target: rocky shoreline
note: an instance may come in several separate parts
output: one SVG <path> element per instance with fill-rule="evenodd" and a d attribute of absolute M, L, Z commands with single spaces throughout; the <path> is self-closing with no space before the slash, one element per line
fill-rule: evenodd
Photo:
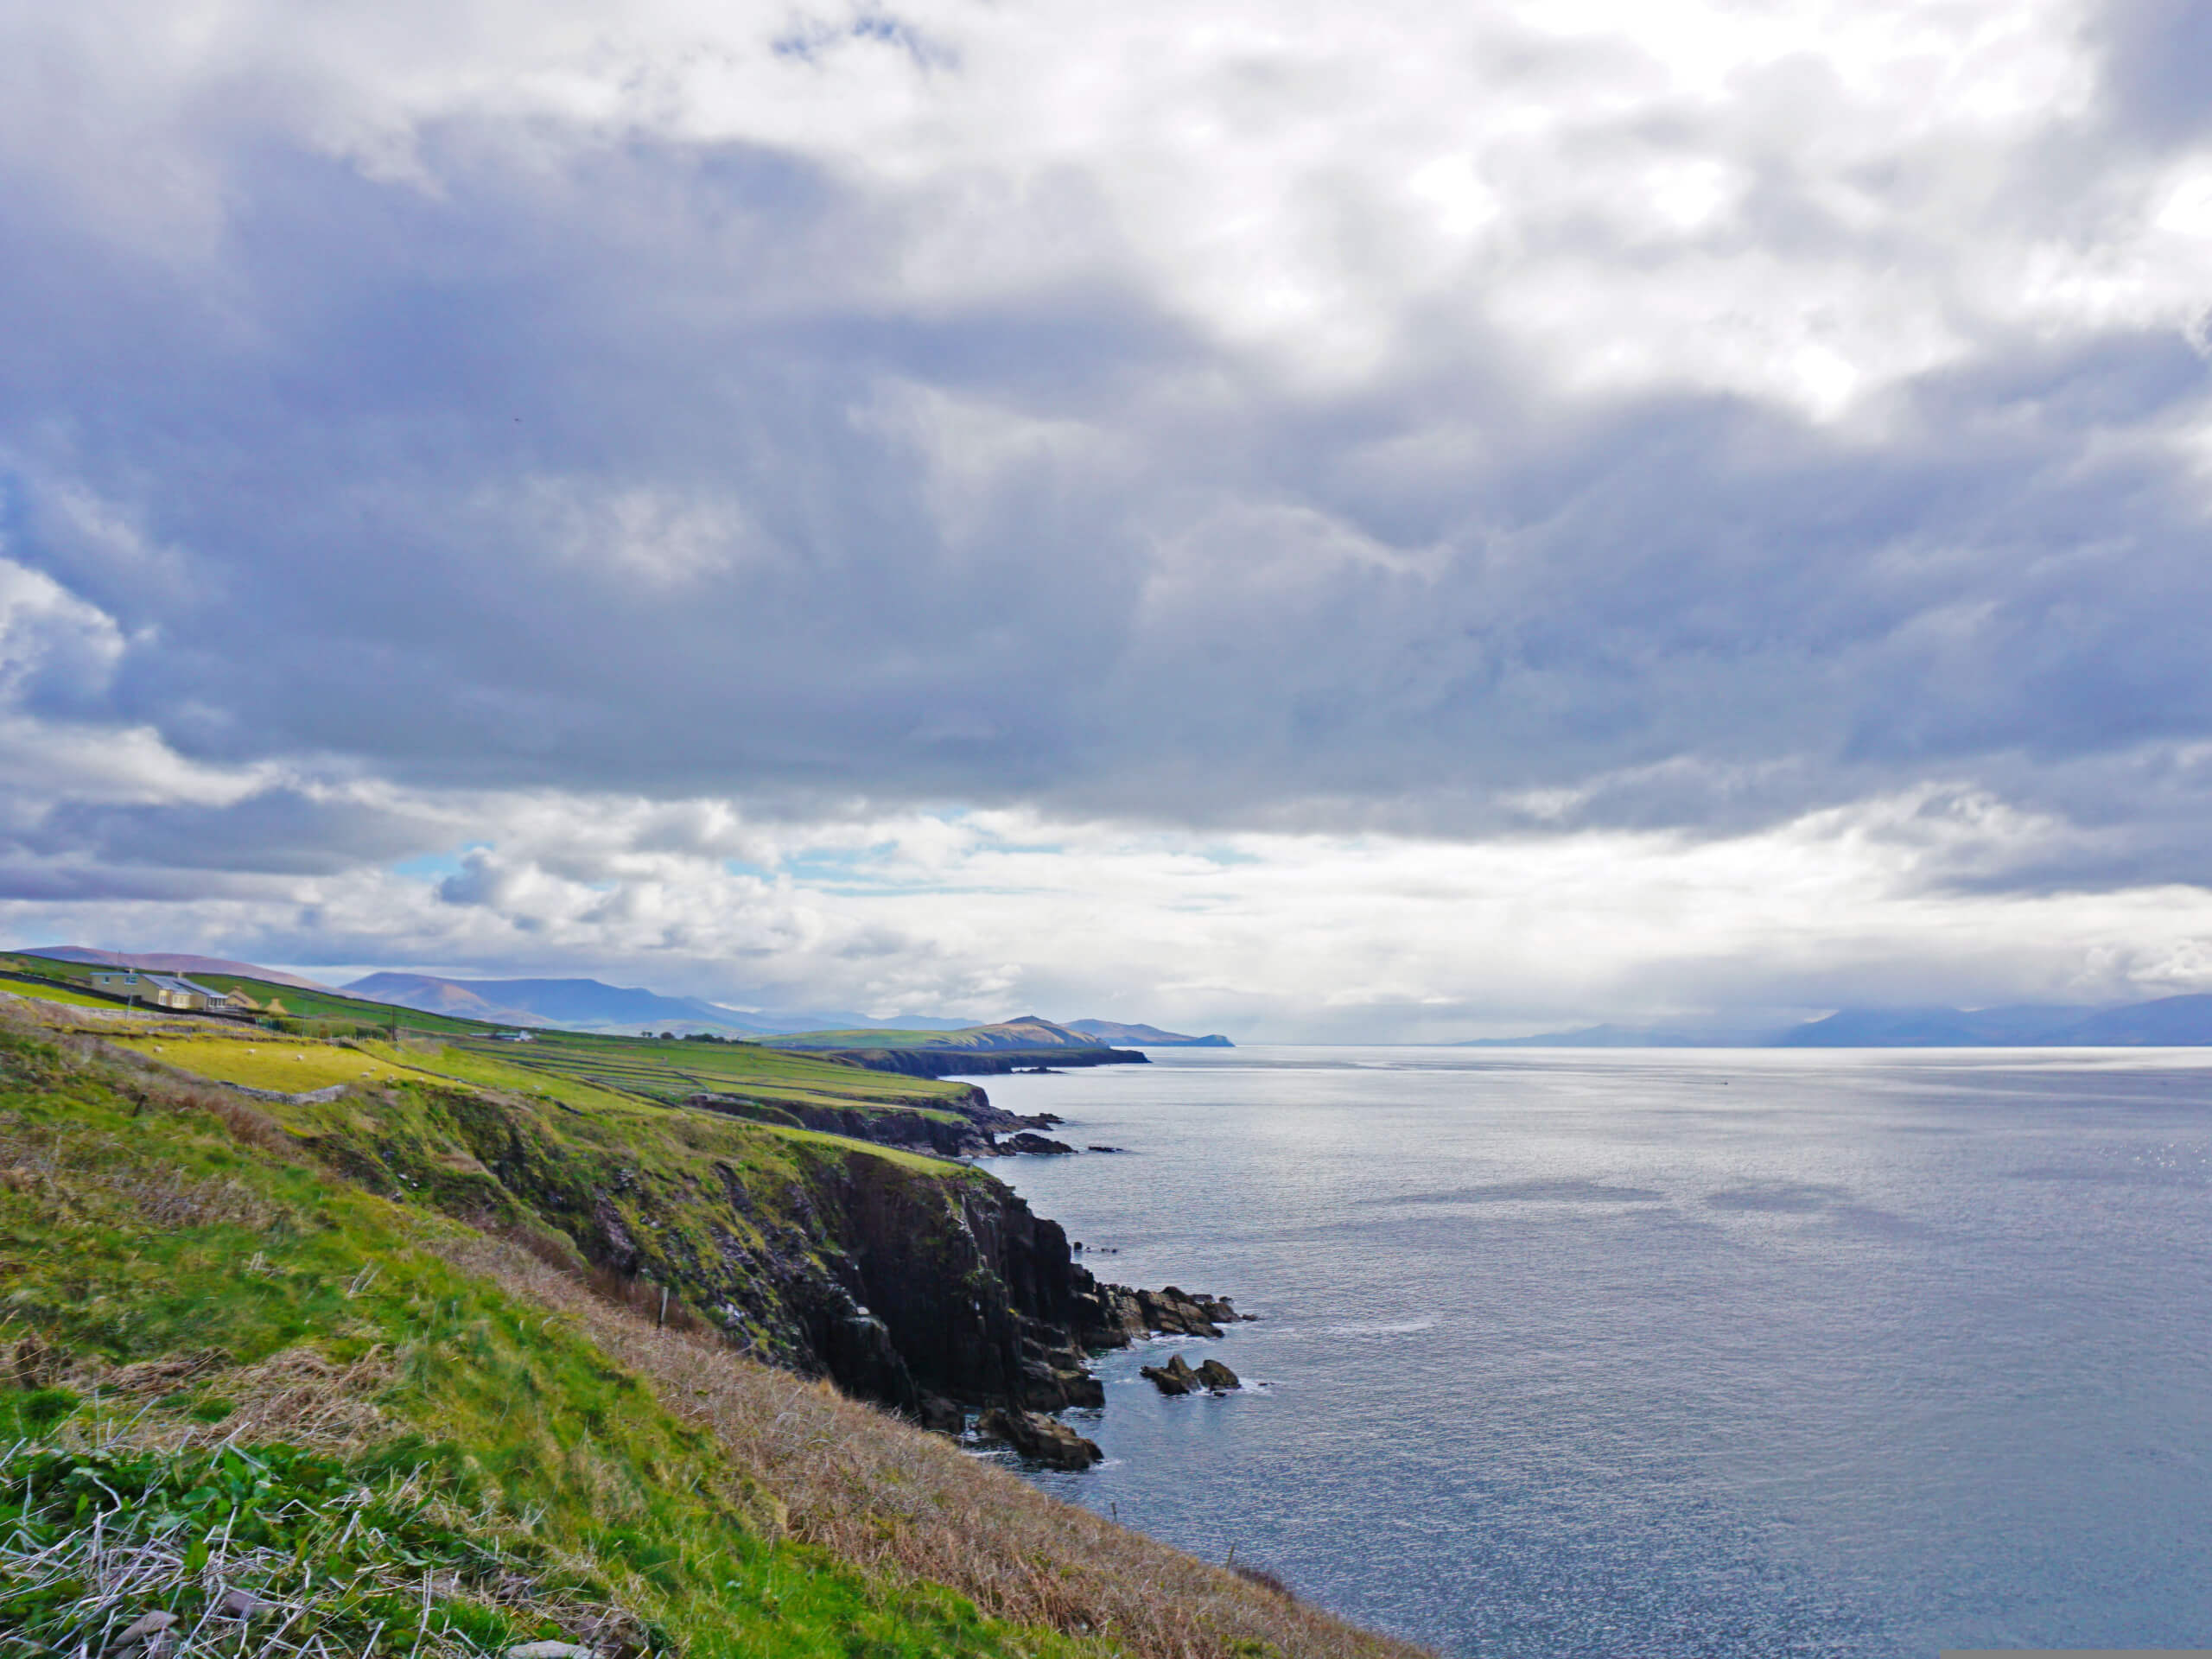
<path fill-rule="evenodd" d="M 404 1190 L 478 1226 L 506 1232 L 546 1259 L 588 1265 L 628 1294 L 705 1323 L 738 1348 L 933 1427 L 961 1433 L 973 1413 L 997 1411 L 993 1421 L 1039 1457 L 1089 1457 L 1065 1436 L 1025 1418 L 1105 1402 L 1090 1356 L 1154 1335 L 1215 1338 L 1241 1317 L 1225 1298 L 1103 1282 L 1080 1263 L 1065 1230 L 985 1172 L 964 1162 L 888 1156 L 850 1139 L 751 1139 L 713 1128 L 710 1115 L 846 1132 L 846 1109 L 698 1096 L 700 1128 L 588 1117 L 547 1100 L 428 1080 L 385 1090 L 382 1113 L 324 1116 L 302 1139 L 326 1163 L 373 1191 Z M 922 1135 L 921 1151 L 996 1146 L 1001 1130 L 1027 1135 L 1057 1120 L 1002 1113 L 977 1089 L 954 1111 L 850 1108 L 879 1147 L 895 1132 Z"/>
<path fill-rule="evenodd" d="M 935 1078 L 975 1075 L 1005 1075 L 1017 1072 L 1049 1071 L 1102 1065 L 1148 1064 L 1148 1057 L 1141 1051 L 1103 1047 L 998 1050 L 920 1047 L 802 1051 L 810 1058 L 866 1069 Z"/>
<path fill-rule="evenodd" d="M 1064 1469 L 1084 1470 L 1103 1459 L 1101 1447 L 1051 1414 L 1065 1405 L 1104 1406 L 1104 1389 L 1087 1367 L 1088 1353 L 1122 1346 L 1147 1337 L 1166 1335 L 1219 1338 L 1222 1325 L 1246 1319 L 1226 1298 L 1186 1293 L 1172 1285 L 1156 1292 L 1092 1281 L 1094 1289 L 1085 1306 L 1091 1320 L 1081 1331 L 1082 1349 L 1068 1348 L 1055 1353 L 1040 1346 L 1033 1356 L 1038 1369 L 1028 1374 L 1033 1389 L 1020 1406 L 988 1408 L 976 1424 L 982 1437 L 1002 1441 L 1033 1460 Z M 1179 1353 L 1163 1368 L 1145 1367 L 1142 1374 L 1168 1393 L 1219 1392 L 1237 1388 L 1239 1380 L 1227 1366 L 1211 1357 L 1193 1371 Z M 957 1408 L 938 1405 L 933 1422 L 929 1408 L 922 1414 L 925 1424 L 954 1432 Z"/>
<path fill-rule="evenodd" d="M 1061 1143 L 1045 1141 L 1037 1132 L 1056 1127 L 1063 1121 L 1049 1112 L 1021 1116 L 995 1107 L 982 1087 L 971 1086 L 961 1100 L 920 1109 L 877 1106 L 838 1107 L 804 1103 L 762 1103 L 746 1096 L 703 1092 L 686 1098 L 686 1107 L 753 1121 L 807 1129 L 900 1149 L 925 1152 L 949 1158 L 991 1156 L 1007 1151 L 1073 1151 Z"/>

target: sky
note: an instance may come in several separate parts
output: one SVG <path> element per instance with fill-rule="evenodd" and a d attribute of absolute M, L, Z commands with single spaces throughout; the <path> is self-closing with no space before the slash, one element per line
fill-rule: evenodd
<path fill-rule="evenodd" d="M 2112 1001 L 2212 988 L 2212 16 L 2185 0 L 1648 0 L 798 3 L 540 0 L 0 0 L 0 941 L 217 953 L 334 977 L 387 967 L 480 976 L 585 975 L 759 1007 L 1136 1019 L 1260 1040 L 1445 1040 L 1586 1022 L 1801 1018 L 1847 1004 Z"/>

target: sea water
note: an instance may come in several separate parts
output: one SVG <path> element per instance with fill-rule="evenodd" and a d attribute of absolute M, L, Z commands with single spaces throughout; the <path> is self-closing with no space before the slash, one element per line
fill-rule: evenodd
<path fill-rule="evenodd" d="M 1109 1458 L 1086 1474 L 1032 1473 L 1040 1486 L 1203 1556 L 1268 1567 L 1314 1603 L 1458 1656 L 1934 1656 L 1941 1648 L 2212 1647 L 2212 1062 L 2203 1051 L 1618 1052 L 1267 1048 L 1152 1051 L 1151 1065 L 988 1081 L 997 1104 L 1066 1117 L 1061 1138 L 1128 1151 L 993 1160 L 989 1166 L 1078 1240 L 1102 1279 L 1227 1294 L 1257 1318 L 1217 1343 L 1154 1341 L 1103 1362 L 1108 1407 L 1069 1415 Z M 1224 1358 L 1249 1386 L 1222 1397 L 1163 1398 L 1136 1373 L 1175 1351 Z"/>

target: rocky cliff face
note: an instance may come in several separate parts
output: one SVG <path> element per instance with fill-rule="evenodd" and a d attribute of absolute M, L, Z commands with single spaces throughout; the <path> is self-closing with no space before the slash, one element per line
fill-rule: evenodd
<path fill-rule="evenodd" d="M 885 1105 L 837 1107 L 800 1102 L 766 1103 L 740 1096 L 708 1093 L 692 1096 L 684 1102 L 686 1107 L 753 1121 L 798 1128 L 950 1158 L 987 1155 L 996 1150 L 995 1136 L 1051 1127 L 1059 1121 L 1048 1113 L 1023 1117 L 994 1107 L 984 1090 L 970 1084 L 967 1096 L 941 1109 L 910 1109 Z"/>
<path fill-rule="evenodd" d="M 847 1391 L 929 1418 L 945 1418 L 951 1404 L 1048 1410 L 1103 1399 L 1084 1365 L 1085 1350 L 1121 1344 L 1151 1329 L 1217 1335 L 1215 1319 L 1236 1317 L 1224 1302 L 1102 1285 L 1074 1262 L 1065 1234 L 992 1177 L 968 1166 L 786 1133 L 722 1115 L 641 1106 L 632 1115 L 584 1114 L 553 1103 L 456 1087 L 412 1084 L 292 1110 L 299 1132 L 328 1160 L 372 1187 L 397 1185 L 473 1222 L 538 1236 L 624 1281 L 668 1289 L 679 1315 L 702 1317 L 763 1358 L 836 1380 Z"/>
<path fill-rule="evenodd" d="M 809 1058 L 868 1069 L 931 1078 L 976 1075 L 1001 1075 L 1041 1069 L 1052 1070 L 1127 1064 L 1148 1064 L 1148 1057 L 1139 1051 L 1104 1048 L 1058 1048 L 1027 1050 L 992 1050 L 925 1047 L 805 1051 Z"/>

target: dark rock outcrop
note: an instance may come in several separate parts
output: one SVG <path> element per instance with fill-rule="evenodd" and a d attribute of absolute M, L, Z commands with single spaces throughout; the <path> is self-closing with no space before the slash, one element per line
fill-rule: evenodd
<path fill-rule="evenodd" d="M 995 1408 L 986 1411 L 978 1421 L 978 1431 L 987 1437 L 1004 1440 L 1025 1457 L 1063 1469 L 1082 1471 L 1103 1459 L 1103 1453 L 1097 1446 L 1067 1426 L 1037 1412 Z"/>
<path fill-rule="evenodd" d="M 1238 1314 L 1227 1299 L 1186 1293 L 1172 1286 L 1157 1292 L 1114 1285 L 1097 1286 L 1098 1307 L 1095 1320 L 1099 1328 L 1119 1333 L 1119 1341 L 1096 1344 L 1115 1345 L 1154 1333 L 1218 1338 L 1222 1324 L 1238 1322 L 1247 1316 Z"/>
<path fill-rule="evenodd" d="M 949 1047 L 914 1047 L 820 1050 L 807 1050 L 810 1058 L 872 1070 L 930 1077 L 1011 1074 L 1046 1067 L 1054 1069 L 1148 1063 L 1148 1057 L 1138 1051 L 1103 1047 L 998 1051 Z"/>
<path fill-rule="evenodd" d="M 1141 1376 L 1154 1382 L 1164 1395 L 1179 1395 L 1203 1391 L 1223 1392 L 1236 1390 L 1242 1386 L 1236 1372 L 1217 1359 L 1208 1358 L 1194 1370 L 1179 1352 L 1162 1366 L 1141 1368 Z"/>
<path fill-rule="evenodd" d="M 386 1090 L 376 1111 L 327 1115 L 301 1144 L 372 1191 L 404 1190 L 452 1215 L 593 1274 L 605 1290 L 678 1324 L 713 1325 L 740 1349 L 912 1414 L 946 1415 L 938 1403 L 1043 1412 L 1104 1401 L 1086 1355 L 1155 1332 L 1211 1336 L 1236 1313 L 1222 1299 L 1102 1284 L 1074 1261 L 1065 1230 L 976 1168 L 890 1157 L 848 1141 L 762 1135 L 741 1125 L 685 1124 L 687 1116 L 590 1118 L 545 1100 L 427 1081 Z M 30 1363 L 14 1351 L 5 1356 L 18 1372 Z"/>
<path fill-rule="evenodd" d="M 951 1158 L 988 1154 L 993 1149 L 993 1135 L 964 1114 L 956 1118 L 895 1107 L 840 1108 L 807 1103 L 768 1105 L 737 1096 L 702 1094 L 688 1097 L 686 1106 L 746 1119 L 841 1135 L 848 1138 Z"/>
<path fill-rule="evenodd" d="M 1024 1131 L 1007 1137 L 999 1142 L 996 1150 L 1001 1153 L 1048 1155 L 1073 1154 L 1075 1148 L 1070 1145 L 1030 1131 Z"/>
<path fill-rule="evenodd" d="M 961 1407 L 940 1395 L 924 1393 L 918 1404 L 914 1416 L 922 1427 L 931 1431 L 957 1437 L 966 1427 L 966 1414 Z"/>
<path fill-rule="evenodd" d="M 1179 1395 L 1198 1391 L 1203 1386 L 1198 1376 L 1180 1354 L 1177 1354 L 1164 1366 L 1141 1368 L 1141 1375 L 1154 1383 L 1163 1395 Z"/>
<path fill-rule="evenodd" d="M 1048 1129 L 1063 1121 L 1052 1114 L 1016 1115 L 995 1107 L 981 1086 L 968 1085 L 959 1096 L 917 1103 L 912 1108 L 892 1105 L 840 1107 L 809 1103 L 765 1103 L 734 1095 L 703 1093 L 687 1097 L 685 1106 L 747 1120 L 841 1135 L 848 1138 L 952 1158 L 988 1155 L 995 1150 L 995 1136 Z"/>
<path fill-rule="evenodd" d="M 1233 1391 L 1241 1388 L 1240 1379 L 1231 1369 L 1217 1359 L 1209 1357 L 1197 1368 L 1196 1374 L 1198 1381 L 1207 1389 L 1217 1392 Z"/>

